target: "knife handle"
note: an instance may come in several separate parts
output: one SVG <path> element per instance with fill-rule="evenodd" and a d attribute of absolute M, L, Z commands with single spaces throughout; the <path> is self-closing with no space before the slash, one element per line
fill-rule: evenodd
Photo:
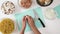
<path fill-rule="evenodd" d="M 41 23 L 44 28 L 45 26 L 45 25 L 39 17 L 38 19 Z"/>

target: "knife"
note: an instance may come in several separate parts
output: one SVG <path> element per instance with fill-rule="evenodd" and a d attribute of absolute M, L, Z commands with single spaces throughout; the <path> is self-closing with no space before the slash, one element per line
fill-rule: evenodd
<path fill-rule="evenodd" d="M 41 20 L 39 16 L 35 10 L 34 8 L 33 10 L 35 18 L 39 20 L 41 23 L 44 28 L 45 26 L 45 25 L 42 20 Z"/>

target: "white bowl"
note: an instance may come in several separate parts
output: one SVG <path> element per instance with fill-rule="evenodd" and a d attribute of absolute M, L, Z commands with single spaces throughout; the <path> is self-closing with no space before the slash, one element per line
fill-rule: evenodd
<path fill-rule="evenodd" d="M 45 17 L 49 19 L 55 19 L 57 15 L 57 14 L 53 8 L 47 8 L 44 13 Z"/>

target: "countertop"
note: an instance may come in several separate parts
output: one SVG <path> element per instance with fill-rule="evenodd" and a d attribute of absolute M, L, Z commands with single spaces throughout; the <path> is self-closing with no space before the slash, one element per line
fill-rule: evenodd
<path fill-rule="evenodd" d="M 50 6 L 44 7 L 39 6 L 36 2 L 36 0 L 32 0 L 32 2 L 33 2 L 31 7 L 27 9 L 25 9 L 20 6 L 19 7 L 18 0 L 0 0 L 0 20 L 3 18 L 7 18 L 7 17 L 12 19 L 15 20 L 15 17 L 13 16 L 15 13 L 19 13 L 20 11 L 20 13 L 33 8 L 40 7 L 41 7 L 43 11 L 43 16 L 44 14 L 44 12 L 46 8 L 53 8 L 58 5 L 60 4 L 60 0 L 53 0 L 53 2 Z M 60 34 L 60 19 L 56 18 L 53 20 L 49 20 L 45 18 L 44 17 L 46 27 L 44 28 L 39 28 L 39 31 L 43 34 Z M 1 6 L 4 1 L 10 1 L 14 3 L 15 5 L 16 10 L 15 11 L 13 14 L 7 15 L 3 14 L 1 10 Z M 17 27 L 16 30 L 11 34 L 18 34 L 21 33 L 17 31 Z M 24 34 L 35 34 L 31 31 L 27 32 Z M 0 32 L 0 34 L 1 34 L 1 33 Z"/>

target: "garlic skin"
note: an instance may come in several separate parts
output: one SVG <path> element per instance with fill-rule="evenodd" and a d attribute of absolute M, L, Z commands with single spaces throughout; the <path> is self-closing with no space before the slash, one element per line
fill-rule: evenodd
<path fill-rule="evenodd" d="M 15 12 L 15 6 L 12 2 L 8 1 L 7 1 L 3 3 L 1 7 L 1 10 L 5 13 L 3 14 L 7 14 L 8 15 L 13 13 L 14 10 Z"/>

